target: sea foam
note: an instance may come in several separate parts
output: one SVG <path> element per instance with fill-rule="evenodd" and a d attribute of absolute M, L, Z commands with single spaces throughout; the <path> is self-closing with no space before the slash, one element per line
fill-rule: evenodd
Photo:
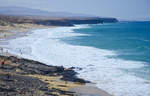
<path fill-rule="evenodd" d="M 129 69 L 140 68 L 146 66 L 143 62 L 138 62 L 134 61 L 124 60 L 116 58 L 108 58 L 112 56 L 117 56 L 117 52 L 113 51 L 100 49 L 91 47 L 84 46 L 70 45 L 60 40 L 64 38 L 76 36 L 83 36 L 88 34 L 82 34 L 76 33 L 72 30 L 76 29 L 89 27 L 87 25 L 85 26 L 81 25 L 83 26 L 67 27 L 61 27 L 46 29 L 44 29 L 32 31 L 32 33 L 25 37 L 18 38 L 13 40 L 10 40 L 8 45 L 5 45 L 5 48 L 10 52 L 17 55 L 21 56 L 25 58 L 36 60 L 47 64 L 52 65 L 64 66 L 68 68 L 73 66 L 74 67 L 78 67 L 83 69 L 81 70 L 75 69 L 79 73 L 78 76 L 85 79 L 89 80 L 94 83 L 96 84 L 96 86 L 116 96 L 150 96 L 150 81 L 140 78 L 133 74 L 128 73 L 122 70 Z"/>

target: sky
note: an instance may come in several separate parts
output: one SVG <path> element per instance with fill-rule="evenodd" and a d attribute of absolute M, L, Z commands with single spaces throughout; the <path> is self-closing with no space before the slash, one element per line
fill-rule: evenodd
<path fill-rule="evenodd" d="M 150 20 L 150 0 L 0 0 L 0 7 L 7 6 L 15 6 L 31 8 L 35 9 L 39 9 L 48 11 L 53 12 L 64 12 L 81 13 L 88 14 L 97 16 L 108 17 L 114 17 L 123 20 Z"/>

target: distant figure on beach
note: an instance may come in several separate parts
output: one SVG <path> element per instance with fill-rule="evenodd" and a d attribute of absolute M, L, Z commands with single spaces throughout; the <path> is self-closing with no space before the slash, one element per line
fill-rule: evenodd
<path fill-rule="evenodd" d="M 0 47 L 1 53 L 3 53 L 3 49 L 4 48 Z"/>
<path fill-rule="evenodd" d="M 6 34 L 5 33 L 4 38 L 6 38 Z"/>
<path fill-rule="evenodd" d="M 8 54 L 8 50 L 6 50 L 6 56 L 10 55 Z"/>
<path fill-rule="evenodd" d="M 2 59 L 1 62 L 2 67 L 3 67 L 5 63 L 5 59 Z"/>
<path fill-rule="evenodd" d="M 20 48 L 20 53 L 22 56 L 22 52 Z"/>

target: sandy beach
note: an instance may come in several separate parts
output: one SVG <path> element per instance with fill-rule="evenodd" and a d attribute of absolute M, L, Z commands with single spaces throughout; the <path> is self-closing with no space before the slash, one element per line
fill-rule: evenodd
<path fill-rule="evenodd" d="M 10 37 L 15 36 L 19 34 L 24 34 L 31 31 L 32 30 L 40 29 L 49 28 L 53 28 L 56 26 L 46 26 L 42 25 L 32 24 L 27 23 L 25 24 L 18 24 L 8 25 L 4 26 L 0 25 L 0 39 L 8 39 Z"/>
<path fill-rule="evenodd" d="M 50 28 L 54 28 L 57 26 L 47 26 L 34 24 L 26 23 L 21 24 L 11 23 L 12 24 L 7 24 L 4 26 L 0 25 L 0 48 L 2 48 L 3 43 L 4 44 L 8 44 L 7 43 L 6 41 L 10 39 L 18 38 L 24 36 L 25 36 L 30 32 L 33 30 L 41 29 Z M 6 50 L 2 52 L 2 49 L 0 52 L 0 54 L 6 55 L 6 54 L 7 50 Z M 8 53 L 7 53 L 8 56 L 10 54 Z"/>
<path fill-rule="evenodd" d="M 85 86 L 81 86 L 76 88 L 71 89 L 71 91 L 76 93 L 77 95 L 78 96 L 114 96 L 112 95 L 111 95 L 108 93 L 102 90 L 97 88 L 97 87 L 86 85 Z"/>

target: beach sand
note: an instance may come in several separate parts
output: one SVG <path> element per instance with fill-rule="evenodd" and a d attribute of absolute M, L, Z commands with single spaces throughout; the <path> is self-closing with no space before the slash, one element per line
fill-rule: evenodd
<path fill-rule="evenodd" d="M 77 95 L 78 96 L 114 96 L 112 95 L 111 95 L 108 93 L 96 87 L 88 85 L 84 85 L 86 86 L 75 87 L 77 88 L 72 88 L 72 90 L 69 90 L 76 93 Z"/>
<path fill-rule="evenodd" d="M 23 24 L 18 24 L 8 25 L 4 26 L 0 25 L 0 39 L 5 39 L 13 36 L 19 34 L 23 34 L 24 32 L 24 35 L 27 31 L 28 32 L 32 30 L 46 28 L 52 28 L 56 26 L 48 26 L 33 24 L 25 23 Z"/>
<path fill-rule="evenodd" d="M 21 24 L 13 24 L 9 25 L 9 24 L 4 26 L 0 25 L 0 53 L 1 55 L 10 56 L 10 54 L 6 51 L 8 50 L 1 50 L 3 49 L 2 45 L 4 44 L 8 44 L 7 43 L 6 41 L 11 39 L 23 36 L 26 36 L 27 33 L 32 31 L 33 30 L 41 29 L 50 28 L 54 28 L 57 26 L 48 26 L 33 24 L 28 23 L 25 23 Z"/>

